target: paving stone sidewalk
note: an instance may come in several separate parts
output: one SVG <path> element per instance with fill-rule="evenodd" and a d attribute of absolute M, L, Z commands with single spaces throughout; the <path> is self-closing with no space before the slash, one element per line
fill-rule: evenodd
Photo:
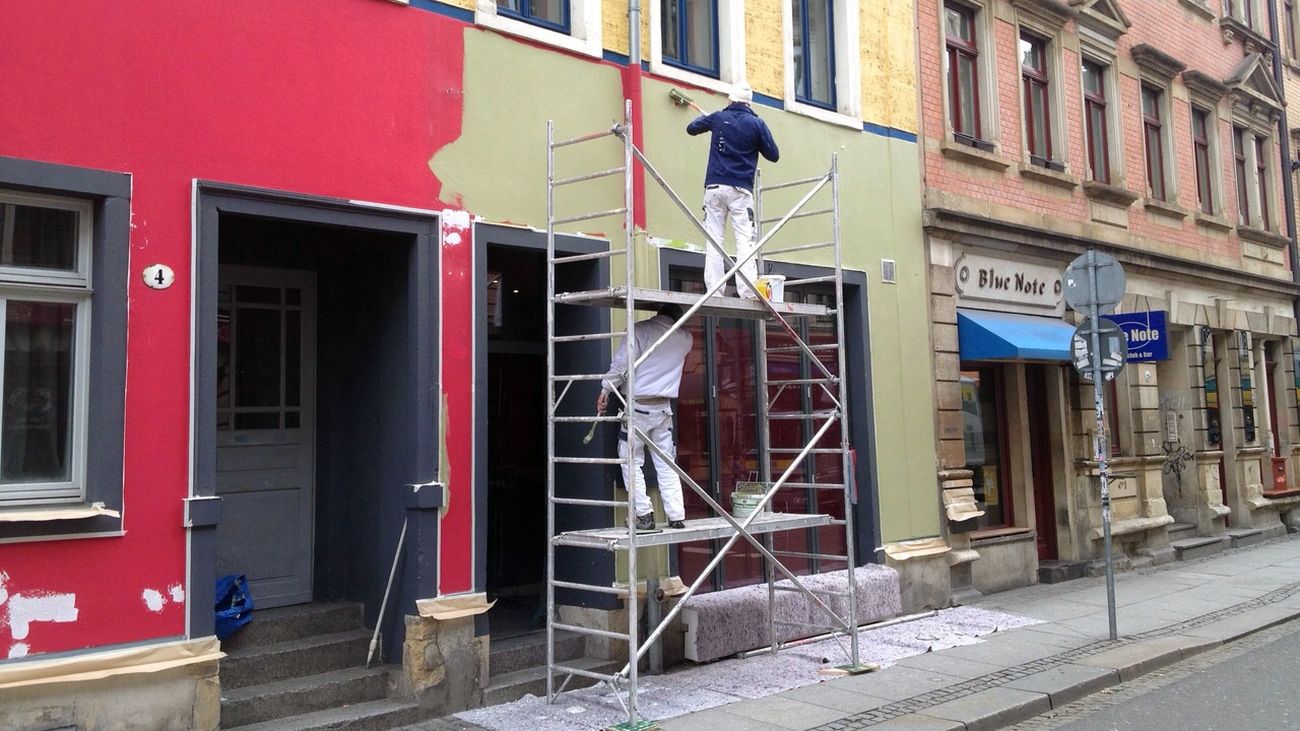
<path fill-rule="evenodd" d="M 1254 632 L 1300 617 L 1300 536 L 1286 537 L 1196 560 L 1116 574 L 1118 641 L 1110 641 L 1104 579 L 1090 578 L 1059 584 L 1028 587 L 985 597 L 977 607 L 1033 618 L 1041 623 L 998 632 L 980 642 L 906 658 L 876 673 L 839 678 L 660 721 L 663 731 L 848 731 L 854 729 L 980 731 L 1005 727 Z M 418 727 L 432 731 L 474 729 L 462 721 L 446 719 Z"/>

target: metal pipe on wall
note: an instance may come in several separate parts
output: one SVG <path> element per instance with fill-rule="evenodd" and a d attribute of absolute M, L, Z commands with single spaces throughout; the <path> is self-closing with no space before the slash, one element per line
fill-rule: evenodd
<path fill-rule="evenodd" d="M 641 11 L 640 0 L 629 0 L 629 66 L 639 67 L 641 60 Z"/>

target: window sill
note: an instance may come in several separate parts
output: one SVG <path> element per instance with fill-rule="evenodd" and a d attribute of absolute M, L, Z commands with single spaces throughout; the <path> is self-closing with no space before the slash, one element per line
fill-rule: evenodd
<path fill-rule="evenodd" d="M 1083 182 L 1084 193 L 1090 199 L 1124 208 L 1128 208 L 1138 199 L 1139 195 L 1123 187 L 1093 180 Z"/>
<path fill-rule="evenodd" d="M 985 151 L 973 146 L 957 142 L 950 137 L 941 142 L 941 153 L 948 158 L 991 170 L 1002 171 L 1010 167 L 1010 163 L 996 153 L 996 148 L 992 151 Z"/>
<path fill-rule="evenodd" d="M 1237 234 L 1241 239 L 1273 248 L 1280 249 L 1287 247 L 1289 240 L 1286 236 L 1270 231 L 1250 226 L 1240 225 L 1235 228 Z"/>
<path fill-rule="evenodd" d="M 1218 215 L 1210 214 L 1198 211 L 1195 215 L 1195 220 L 1197 224 L 1206 228 L 1223 232 L 1231 231 L 1233 227 L 1224 217 Z"/>
<path fill-rule="evenodd" d="M 590 38 L 583 38 L 498 14 L 494 3 L 479 2 L 475 11 L 475 24 L 503 33 L 599 59 L 603 57 L 599 33 Z M 572 25 L 575 19 L 571 19 Z"/>
<path fill-rule="evenodd" d="M 1023 177 L 1065 189 L 1072 190 L 1080 184 L 1078 179 L 1067 172 L 1053 170 L 1036 164 L 1022 162 L 1019 167 L 1019 173 Z"/>
<path fill-rule="evenodd" d="M 1180 0 L 1181 4 L 1206 20 L 1213 20 L 1215 17 L 1215 13 L 1204 0 Z"/>
<path fill-rule="evenodd" d="M 121 518 L 120 511 L 107 508 L 103 503 L 60 506 L 44 506 L 25 508 L 8 508 L 0 509 L 0 523 L 26 523 L 58 521 L 83 520 L 103 516 Z"/>
<path fill-rule="evenodd" d="M 858 117 L 843 112 L 831 110 L 799 102 L 792 96 L 787 96 L 784 106 L 785 111 L 798 114 L 824 122 L 850 128 L 860 132 L 863 128 L 863 120 Z"/>
<path fill-rule="evenodd" d="M 1146 210 L 1160 215 L 1181 220 L 1186 218 L 1188 214 L 1186 210 L 1175 204 L 1162 200 L 1151 198 L 1146 198 L 1143 204 Z"/>
<path fill-rule="evenodd" d="M 650 73 L 654 75 L 688 84 L 726 96 L 732 92 L 735 85 L 729 81 L 699 73 L 677 66 L 662 61 L 658 54 L 654 54 L 649 61 L 648 68 Z M 724 99 L 724 106 L 729 103 Z"/>

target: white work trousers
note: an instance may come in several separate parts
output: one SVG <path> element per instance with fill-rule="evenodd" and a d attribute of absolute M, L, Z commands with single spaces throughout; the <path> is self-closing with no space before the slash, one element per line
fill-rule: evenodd
<path fill-rule="evenodd" d="M 725 248 L 724 229 L 726 218 L 730 217 L 733 232 L 736 242 L 737 260 L 746 256 L 756 247 L 753 192 L 738 187 L 723 185 L 714 185 L 705 188 L 703 229 L 721 246 Z M 706 288 L 723 279 L 731 264 L 713 247 L 706 243 L 704 276 Z M 758 274 L 757 260 L 752 258 L 740 269 L 752 282 L 756 281 Z M 738 296 L 754 299 L 755 293 L 740 277 L 736 277 L 736 283 Z"/>
<path fill-rule="evenodd" d="M 634 475 L 628 476 L 628 462 L 623 462 L 624 485 L 633 491 L 635 509 L 638 516 L 653 513 L 653 507 L 647 495 L 646 481 L 642 470 L 647 449 L 636 434 L 620 434 L 619 457 L 626 461 L 628 448 L 633 450 L 635 465 Z M 634 425 L 647 435 L 654 444 L 674 461 L 676 454 L 671 408 L 667 406 L 657 407 L 645 407 L 638 405 L 634 415 Z M 685 520 L 681 481 L 678 475 L 670 464 L 651 451 L 652 461 L 657 478 L 661 497 L 668 520 Z"/>

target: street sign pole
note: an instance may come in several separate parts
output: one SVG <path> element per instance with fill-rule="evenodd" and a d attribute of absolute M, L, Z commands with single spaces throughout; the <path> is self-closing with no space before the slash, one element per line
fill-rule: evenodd
<path fill-rule="evenodd" d="M 1101 329 L 1096 255 L 1095 250 L 1089 249 L 1086 254 L 1091 303 L 1087 307 L 1092 330 L 1089 334 L 1093 355 L 1092 362 L 1092 376 L 1094 395 L 1095 429 L 1095 457 L 1099 466 L 1100 494 L 1102 514 L 1109 634 L 1111 641 L 1117 640 L 1117 626 L 1111 528 L 1111 510 L 1108 483 L 1108 465 L 1109 447 L 1105 429 L 1103 382 L 1101 351 Z"/>

